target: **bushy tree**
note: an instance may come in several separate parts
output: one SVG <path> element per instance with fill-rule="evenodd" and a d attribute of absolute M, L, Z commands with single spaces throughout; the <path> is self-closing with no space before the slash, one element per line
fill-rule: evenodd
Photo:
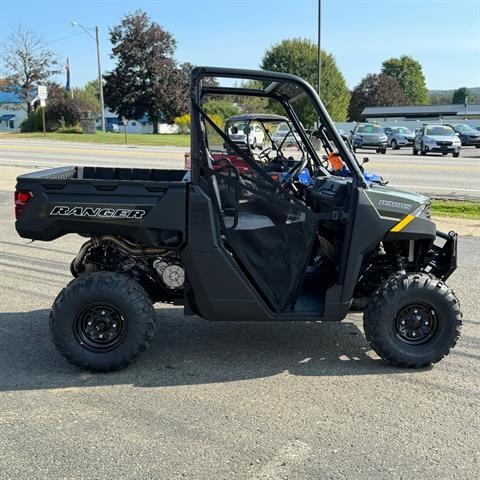
<path fill-rule="evenodd" d="M 317 45 L 308 39 L 296 38 L 282 41 L 274 45 L 265 52 L 261 65 L 261 69 L 295 74 L 303 78 L 316 88 L 317 82 Z M 345 79 L 336 64 L 334 57 L 330 54 L 322 51 L 321 72 L 321 98 L 330 115 L 334 121 L 346 121 L 350 94 Z M 316 115 L 305 100 L 300 100 L 295 108 L 306 126 L 311 126 L 316 119 Z"/>
<path fill-rule="evenodd" d="M 73 90 L 73 98 L 82 101 L 86 105 L 88 110 L 92 111 L 96 115 L 100 115 L 101 111 L 101 106 L 99 96 L 98 80 L 95 79 L 86 83 L 83 87 L 75 88 Z"/>
<path fill-rule="evenodd" d="M 110 30 L 110 38 L 113 45 L 112 52 L 112 57 L 116 62 L 115 68 L 104 76 L 105 82 L 104 94 L 106 104 L 121 117 L 139 119 L 146 113 L 154 128 L 154 133 L 158 133 L 158 120 L 171 121 L 177 116 L 185 112 L 185 98 L 187 98 L 188 86 L 185 82 L 187 66 L 177 66 L 174 57 L 176 42 L 172 35 L 157 23 L 151 20 L 144 11 L 136 11 L 135 13 L 126 15 L 119 24 Z"/>
<path fill-rule="evenodd" d="M 421 64 L 408 55 L 404 55 L 398 58 L 391 58 L 383 62 L 381 73 L 394 78 L 400 85 L 407 99 L 409 104 L 416 105 L 428 104 L 429 97 Z"/>
<path fill-rule="evenodd" d="M 468 98 L 469 96 L 469 91 L 467 87 L 461 87 L 454 91 L 454 92 L 452 96 L 452 104 L 464 104 Z"/>
<path fill-rule="evenodd" d="M 240 109 L 241 113 L 262 113 L 270 111 L 268 99 L 263 97 L 248 96 L 238 95 L 228 97 L 232 102 Z M 262 89 L 263 87 L 262 83 L 258 81 L 252 80 L 247 80 L 239 83 L 238 86 L 241 88 L 258 89 Z"/>
<path fill-rule="evenodd" d="M 21 96 L 23 101 L 27 107 L 27 112 L 31 112 L 33 108 L 30 104 L 36 91 L 36 85 L 46 83 L 52 76 L 61 72 L 56 54 L 47 48 L 46 44 L 42 38 L 37 35 L 31 30 L 22 26 L 18 26 L 13 32 L 6 42 L 7 47 L 2 57 L 2 72 L 5 76 L 6 83 L 11 86 L 19 87 Z"/>
<path fill-rule="evenodd" d="M 230 117 L 241 113 L 240 108 L 229 100 L 224 98 L 220 98 L 216 99 L 215 98 L 206 102 L 203 107 L 206 113 L 210 115 L 216 115 L 220 118 L 225 122 Z"/>
<path fill-rule="evenodd" d="M 407 100 L 399 83 L 393 78 L 384 74 L 369 74 L 361 80 L 361 82 L 356 86 L 352 92 L 349 108 L 349 121 L 360 121 L 362 118 L 361 114 L 365 107 L 405 105 Z"/>

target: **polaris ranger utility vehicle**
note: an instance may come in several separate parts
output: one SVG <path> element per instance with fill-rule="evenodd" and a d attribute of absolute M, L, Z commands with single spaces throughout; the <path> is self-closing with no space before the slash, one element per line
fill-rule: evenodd
<path fill-rule="evenodd" d="M 207 320 L 308 321 L 344 319 L 353 303 L 364 312 L 364 330 L 373 349 L 385 360 L 400 367 L 421 367 L 441 360 L 455 344 L 460 333 L 461 315 L 457 298 L 444 282 L 456 268 L 457 234 L 438 232 L 429 215 L 429 200 L 423 196 L 367 183 L 353 153 L 347 148 L 313 88 L 297 76 L 273 72 L 201 67 L 191 73 L 191 176 L 185 180 L 185 171 L 132 168 L 64 167 L 19 176 L 15 194 L 16 228 L 21 237 L 49 241 L 71 232 L 89 237 L 70 266 L 75 279 L 60 292 L 52 307 L 50 322 L 52 337 L 59 351 L 73 364 L 92 371 L 112 371 L 125 367 L 145 351 L 155 331 L 154 301 L 183 303 L 185 315 L 195 314 Z M 262 97 L 283 110 L 301 139 L 306 154 L 278 179 L 229 138 L 202 109 L 204 100 L 223 95 Z M 330 155 L 337 155 L 352 173 L 346 178 L 331 175 L 302 125 L 309 126 L 309 118 L 301 118 L 305 111 L 315 114 L 317 129 L 315 136 Z M 219 166 L 210 153 L 216 145 L 226 145 L 249 166 L 241 169 L 224 158 Z M 258 88 L 208 86 L 202 82 L 207 77 L 257 81 Z M 307 168 L 311 179 L 307 186 L 298 177 Z M 269 157 L 272 162 L 282 162 L 282 158 Z M 311 109 L 296 109 L 299 104 Z"/>

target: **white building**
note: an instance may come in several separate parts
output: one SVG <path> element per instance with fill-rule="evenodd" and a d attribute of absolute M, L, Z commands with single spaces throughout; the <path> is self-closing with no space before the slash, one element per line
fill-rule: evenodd
<path fill-rule="evenodd" d="M 21 124 L 27 117 L 26 105 L 17 93 L 12 91 L 0 91 L 0 131 L 12 131 L 19 130 Z"/>
<path fill-rule="evenodd" d="M 149 134 L 153 133 L 153 125 L 145 114 L 140 120 L 127 120 L 127 133 L 132 134 Z M 111 132 L 116 130 L 120 133 L 124 133 L 124 126 L 116 113 L 112 112 L 107 108 L 105 108 L 105 122 L 106 130 Z M 178 133 L 178 127 L 175 125 L 171 125 L 164 123 L 158 123 L 158 129 L 159 133 Z M 100 128 L 101 123 L 99 118 L 96 126 Z M 114 125 L 118 125 L 118 129 Z"/>

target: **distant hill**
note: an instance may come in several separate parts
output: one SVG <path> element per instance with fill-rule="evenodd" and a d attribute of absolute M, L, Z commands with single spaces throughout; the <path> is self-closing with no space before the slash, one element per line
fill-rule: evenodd
<path fill-rule="evenodd" d="M 430 90 L 428 91 L 430 99 L 430 104 L 447 104 L 451 103 L 451 101 L 455 88 L 450 90 Z M 480 103 L 480 87 L 473 87 L 468 89 L 470 98 L 469 103 Z"/>

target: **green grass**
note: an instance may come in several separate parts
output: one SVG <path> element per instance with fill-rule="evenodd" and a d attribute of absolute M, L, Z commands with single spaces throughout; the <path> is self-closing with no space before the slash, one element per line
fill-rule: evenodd
<path fill-rule="evenodd" d="M 431 212 L 433 215 L 446 216 L 471 219 L 480 219 L 480 202 L 471 202 L 451 200 L 432 200 Z"/>
<path fill-rule="evenodd" d="M 187 147 L 191 144 L 189 135 L 183 134 L 161 134 L 157 135 L 149 134 L 128 134 L 127 137 L 128 144 L 146 146 L 172 146 Z M 48 132 L 45 138 L 53 140 L 91 143 L 106 144 L 124 144 L 125 140 L 123 133 L 98 132 L 93 135 L 86 135 L 75 133 L 66 133 Z M 30 133 L 19 133 L 3 134 L 0 138 L 29 138 L 42 139 L 44 137 L 42 132 L 34 132 Z"/>

